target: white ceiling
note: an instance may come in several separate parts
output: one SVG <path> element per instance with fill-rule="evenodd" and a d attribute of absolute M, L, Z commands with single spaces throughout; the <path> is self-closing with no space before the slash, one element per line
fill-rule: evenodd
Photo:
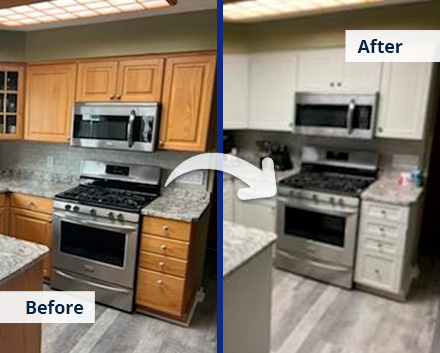
<path fill-rule="evenodd" d="M 113 15 L 102 16 L 85 19 L 72 20 L 27 26 L 23 27 L 14 27 L 0 26 L 0 30 L 28 31 L 32 31 L 45 29 L 66 27 L 90 24 L 124 20 L 157 16 L 199 11 L 217 9 L 217 0 L 177 0 L 177 5 L 161 9 Z"/>

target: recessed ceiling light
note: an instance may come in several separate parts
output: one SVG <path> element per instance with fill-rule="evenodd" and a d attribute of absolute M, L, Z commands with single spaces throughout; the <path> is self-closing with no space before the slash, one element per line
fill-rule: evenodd
<path fill-rule="evenodd" d="M 338 7 L 342 8 L 350 6 L 378 2 L 384 2 L 387 0 L 246 0 L 223 5 L 223 19 L 226 21 L 233 21 L 240 22 L 253 21 L 259 19 L 269 19 L 282 15 L 323 10 Z"/>
<path fill-rule="evenodd" d="M 51 1 L 42 1 L 30 5 L 18 6 L 2 9 L 0 9 L 0 25 L 11 27 L 15 27 L 31 25 L 42 23 L 57 22 L 74 19 L 92 17 L 122 13 L 142 11 L 176 5 L 177 0 L 53 0 Z"/>

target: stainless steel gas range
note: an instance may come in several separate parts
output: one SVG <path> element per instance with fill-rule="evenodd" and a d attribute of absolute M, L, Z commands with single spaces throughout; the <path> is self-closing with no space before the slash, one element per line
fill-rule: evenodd
<path fill-rule="evenodd" d="M 159 195 L 161 168 L 139 165 L 113 164 L 91 161 L 83 161 L 80 186 L 56 195 L 54 206 L 54 234 L 52 244 L 52 257 L 51 286 L 56 289 L 65 290 L 86 290 L 95 291 L 95 297 L 97 302 L 128 311 L 133 311 L 136 263 L 138 251 L 141 210 Z"/>
<path fill-rule="evenodd" d="M 278 187 L 277 218 L 277 231 L 278 235 L 275 265 L 279 268 L 351 289 L 353 283 L 354 263 L 360 205 L 360 193 L 376 180 L 378 159 L 376 153 L 334 151 L 321 148 L 305 147 L 303 151 L 301 173 L 282 180 Z"/>

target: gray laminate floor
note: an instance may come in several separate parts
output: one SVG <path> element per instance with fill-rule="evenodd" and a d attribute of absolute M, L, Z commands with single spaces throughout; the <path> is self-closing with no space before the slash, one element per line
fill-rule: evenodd
<path fill-rule="evenodd" d="M 440 262 L 424 261 L 421 275 L 413 289 L 407 303 L 401 303 L 385 299 L 358 291 L 348 291 L 327 285 L 286 272 L 275 270 L 273 278 L 274 285 L 272 299 L 272 353 L 440 353 Z"/>

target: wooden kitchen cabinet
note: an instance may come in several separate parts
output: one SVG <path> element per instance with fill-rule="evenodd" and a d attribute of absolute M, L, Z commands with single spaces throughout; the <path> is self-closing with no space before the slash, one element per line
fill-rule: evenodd
<path fill-rule="evenodd" d="M 345 49 L 324 49 L 320 50 L 303 52 L 299 53 L 298 76 L 298 85 L 297 90 L 300 92 L 323 93 L 341 93 L 364 94 L 371 94 L 379 91 L 382 68 L 382 63 L 345 63 Z"/>
<path fill-rule="evenodd" d="M 25 77 L 25 65 L 21 64 L 0 64 L 0 139 L 22 139 L 24 128 L 23 124 L 24 108 L 24 96 L 25 91 L 24 87 Z"/>
<path fill-rule="evenodd" d="M 198 222 L 185 222 L 148 216 L 143 217 L 142 233 L 138 269 L 136 295 L 136 304 L 139 311 L 161 316 L 184 322 L 188 322 L 198 301 L 198 292 L 201 288 L 201 282 L 202 278 L 210 209 L 208 208 Z"/>
<path fill-rule="evenodd" d="M 88 62 L 80 62 L 78 65 L 78 76 L 76 97 L 76 101 L 81 102 L 159 102 L 161 98 L 164 66 L 165 59 L 161 57 L 137 57 L 118 60 L 99 60 Z"/>
<path fill-rule="evenodd" d="M 70 138 L 70 130 L 73 105 L 75 97 L 76 65 L 65 63 L 63 64 L 29 65 L 27 71 L 25 129 L 25 139 L 32 140 L 54 142 L 67 142 Z"/>
<path fill-rule="evenodd" d="M 166 61 L 164 85 L 164 90 L 162 98 L 162 113 L 159 143 L 159 148 L 166 150 L 172 150 L 202 152 L 207 150 L 210 126 L 211 110 L 216 68 L 216 54 L 202 53 L 168 57 Z"/>
<path fill-rule="evenodd" d="M 432 63 L 384 63 L 382 82 L 381 83 L 379 111 L 376 132 L 376 136 L 383 138 L 393 138 L 419 140 L 423 140 L 428 112 L 429 98 L 433 65 Z"/>
<path fill-rule="evenodd" d="M 6 235 L 7 233 L 7 209 L 6 198 L 5 194 L 0 194 L 0 234 Z"/>

